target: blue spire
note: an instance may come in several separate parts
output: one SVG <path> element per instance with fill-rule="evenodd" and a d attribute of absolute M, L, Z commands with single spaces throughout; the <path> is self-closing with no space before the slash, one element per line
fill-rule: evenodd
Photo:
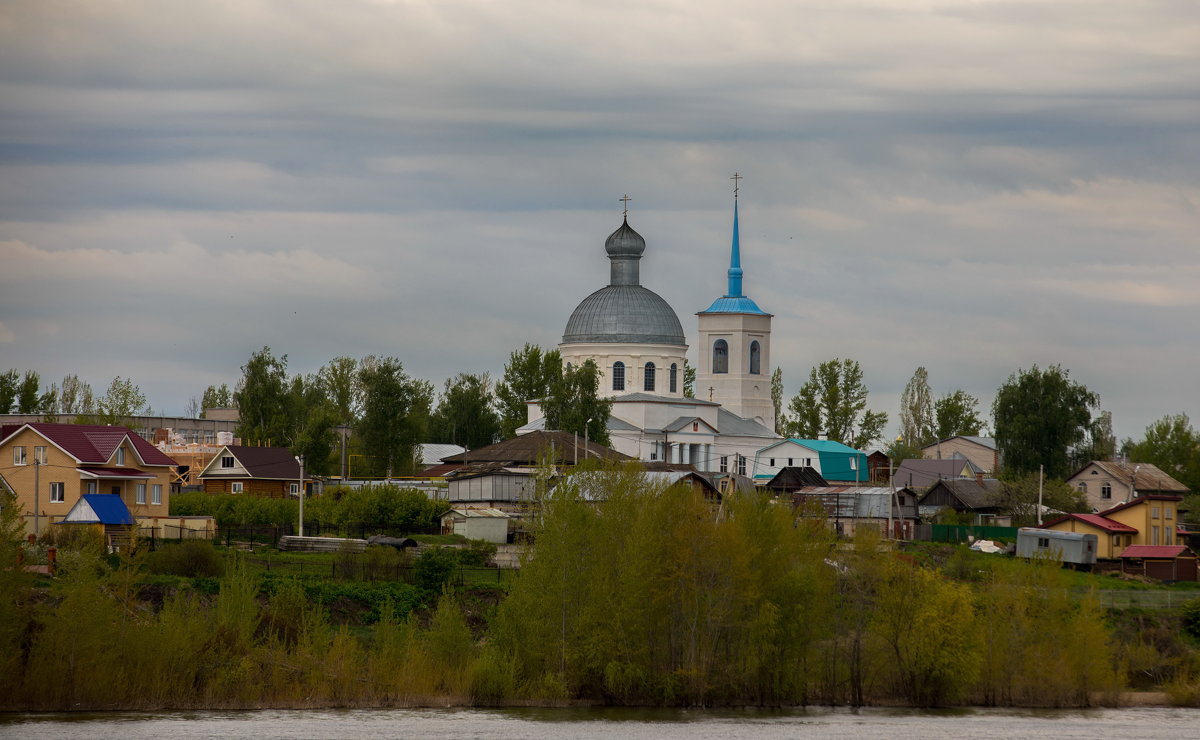
<path fill-rule="evenodd" d="M 735 203 L 730 265 L 728 272 L 728 286 L 726 297 L 742 297 L 742 281 L 743 271 L 740 265 L 740 245 L 738 215 L 738 204 L 735 198 Z"/>

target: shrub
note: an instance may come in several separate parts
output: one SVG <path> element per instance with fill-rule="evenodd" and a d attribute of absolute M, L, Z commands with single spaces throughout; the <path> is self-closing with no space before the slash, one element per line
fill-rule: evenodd
<path fill-rule="evenodd" d="M 1184 632 L 1195 639 L 1200 640 L 1200 598 L 1188 601 L 1181 607 L 1181 624 Z"/>
<path fill-rule="evenodd" d="M 151 574 L 171 575 L 195 578 L 201 577 L 210 578 L 218 578 L 224 575 L 226 562 L 210 541 L 204 540 L 186 540 L 176 544 L 168 544 L 147 556 L 146 566 Z"/>
<path fill-rule="evenodd" d="M 496 553 L 498 548 L 496 544 L 482 540 L 471 540 L 467 548 L 460 550 L 458 554 L 461 565 L 468 567 L 480 567 L 488 565 Z"/>
<path fill-rule="evenodd" d="M 414 579 L 417 586 L 428 591 L 440 592 L 445 584 L 449 581 L 455 569 L 459 564 L 457 551 L 451 548 L 435 547 L 427 550 L 417 558 L 414 568 Z"/>

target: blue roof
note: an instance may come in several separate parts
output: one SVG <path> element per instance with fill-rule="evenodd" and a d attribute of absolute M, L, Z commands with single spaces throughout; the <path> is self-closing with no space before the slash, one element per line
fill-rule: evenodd
<path fill-rule="evenodd" d="M 743 271 L 740 264 L 740 241 L 737 202 L 735 198 L 734 217 L 730 265 L 727 275 L 728 286 L 726 295 L 717 299 L 707 310 L 698 313 L 704 314 L 711 313 L 735 313 L 768 315 L 757 306 L 753 300 L 743 295 L 742 290 Z"/>
<path fill-rule="evenodd" d="M 759 308 L 753 300 L 748 297 L 742 296 L 732 297 L 728 296 L 724 296 L 716 299 L 710 307 L 699 313 L 745 313 L 767 315 L 767 313 Z"/>
<path fill-rule="evenodd" d="M 816 452 L 820 460 L 820 474 L 828 481 L 865 481 L 869 479 L 869 472 L 866 454 L 842 443 L 830 440 L 818 440 L 790 438 L 782 441 L 791 442 L 803 446 Z M 855 468 L 851 466 L 851 459 L 856 459 Z"/>
<path fill-rule="evenodd" d="M 120 497 L 114 494 L 86 494 L 80 497 L 91 509 L 95 513 L 97 523 L 109 525 L 130 525 L 134 523 L 134 519 L 127 507 Z"/>

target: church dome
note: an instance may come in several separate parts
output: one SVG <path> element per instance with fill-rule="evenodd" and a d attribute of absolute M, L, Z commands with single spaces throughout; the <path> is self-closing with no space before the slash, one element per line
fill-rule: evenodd
<path fill-rule="evenodd" d="M 610 257 L 641 257 L 645 250 L 646 244 L 644 238 L 628 225 L 627 219 L 618 229 L 608 236 L 605 243 L 605 248 Z"/>
<path fill-rule="evenodd" d="M 610 285 L 595 292 L 583 300 L 571 315 L 563 334 L 562 343 L 614 343 L 686 345 L 681 324 L 675 312 L 664 299 L 652 291 L 639 285 Z"/>

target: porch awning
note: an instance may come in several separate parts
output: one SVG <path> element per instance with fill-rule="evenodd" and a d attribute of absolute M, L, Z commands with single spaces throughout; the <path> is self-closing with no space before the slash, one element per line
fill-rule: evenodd
<path fill-rule="evenodd" d="M 133 468 L 80 466 L 76 469 L 83 478 L 95 479 L 118 480 L 153 479 L 155 475 Z"/>

